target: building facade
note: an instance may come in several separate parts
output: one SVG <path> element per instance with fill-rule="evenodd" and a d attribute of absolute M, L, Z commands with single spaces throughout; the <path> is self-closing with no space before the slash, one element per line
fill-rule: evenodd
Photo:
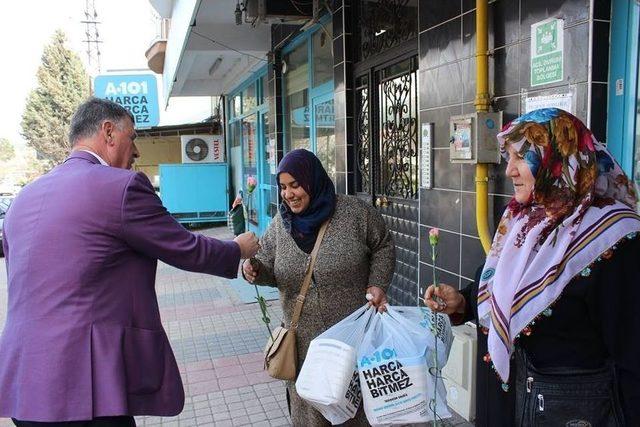
<path fill-rule="evenodd" d="M 635 0 L 459 0 L 446 2 L 426 0 L 339 0 L 309 4 L 304 10 L 282 12 L 300 15 L 296 21 L 260 23 L 246 19 L 240 26 L 232 22 L 236 2 L 176 1 L 151 1 L 173 21 L 163 70 L 168 95 L 195 94 L 224 96 L 226 138 L 234 192 L 245 190 L 248 176 L 257 177 L 258 185 L 252 194 L 250 214 L 253 230 L 263 232 L 280 203 L 274 172 L 278 161 L 293 148 L 308 148 L 318 155 L 335 183 L 337 191 L 362 198 L 379 209 L 393 235 L 397 249 L 396 269 L 389 295 L 392 303 L 414 305 L 430 279 L 433 268 L 427 230 L 432 227 L 441 228 L 439 254 L 435 267 L 440 281 L 462 287 L 472 280 L 485 254 L 476 222 L 476 165 L 451 162 L 451 117 L 472 113 L 478 108 L 477 78 L 478 4 L 486 4 L 488 44 L 483 54 L 488 54 L 488 106 L 491 111 L 502 111 L 504 124 L 536 106 L 561 105 L 585 122 L 599 140 L 606 142 L 627 172 L 640 180 L 640 131 L 637 124 L 639 6 Z M 513 191 L 503 164 L 488 164 L 488 226 L 490 235 Z M 543 43 L 558 40 L 547 53 Z M 227 14 L 229 22 L 213 24 Z M 176 52 L 168 52 L 176 38 Z"/>

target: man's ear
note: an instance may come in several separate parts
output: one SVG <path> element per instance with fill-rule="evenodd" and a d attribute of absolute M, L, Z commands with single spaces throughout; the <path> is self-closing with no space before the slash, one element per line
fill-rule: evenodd
<path fill-rule="evenodd" d="M 108 120 L 106 120 L 102 123 L 101 128 L 101 133 L 104 137 L 107 144 L 108 145 L 113 145 L 113 135 L 112 135 L 115 127 L 114 123 Z"/>

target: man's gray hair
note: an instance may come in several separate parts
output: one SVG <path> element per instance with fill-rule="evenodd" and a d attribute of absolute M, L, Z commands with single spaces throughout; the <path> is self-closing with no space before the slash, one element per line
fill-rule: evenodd
<path fill-rule="evenodd" d="M 130 112 L 120 105 L 109 100 L 92 97 L 78 107 L 72 118 L 70 127 L 69 140 L 72 146 L 76 144 L 79 139 L 90 137 L 96 134 L 104 121 L 111 121 L 118 124 L 123 118 L 128 118 L 135 124 L 134 117 Z"/>

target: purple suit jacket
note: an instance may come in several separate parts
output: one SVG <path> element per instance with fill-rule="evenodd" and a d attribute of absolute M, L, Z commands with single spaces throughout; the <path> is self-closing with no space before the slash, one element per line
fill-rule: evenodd
<path fill-rule="evenodd" d="M 85 152 L 74 152 L 64 163 L 22 190 L 13 202 L 4 222 L 4 246 L 8 276 L 8 311 L 5 327 L 0 340 L 0 416 L 33 421 L 55 421 L 86 420 L 101 416 L 132 415 L 172 416 L 181 412 L 184 402 L 184 392 L 176 361 L 161 322 L 155 288 L 157 258 L 181 269 L 235 278 L 241 253 L 238 245 L 190 233 L 169 215 L 144 174 L 100 165 L 95 157 Z"/>

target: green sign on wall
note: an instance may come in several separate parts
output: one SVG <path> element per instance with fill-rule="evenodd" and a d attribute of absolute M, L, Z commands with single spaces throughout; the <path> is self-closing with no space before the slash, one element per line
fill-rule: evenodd
<path fill-rule="evenodd" d="M 531 26 L 531 59 L 530 63 L 531 73 L 531 86 L 535 86 L 558 82 L 563 80 L 563 20 L 552 18 L 536 23 Z"/>

